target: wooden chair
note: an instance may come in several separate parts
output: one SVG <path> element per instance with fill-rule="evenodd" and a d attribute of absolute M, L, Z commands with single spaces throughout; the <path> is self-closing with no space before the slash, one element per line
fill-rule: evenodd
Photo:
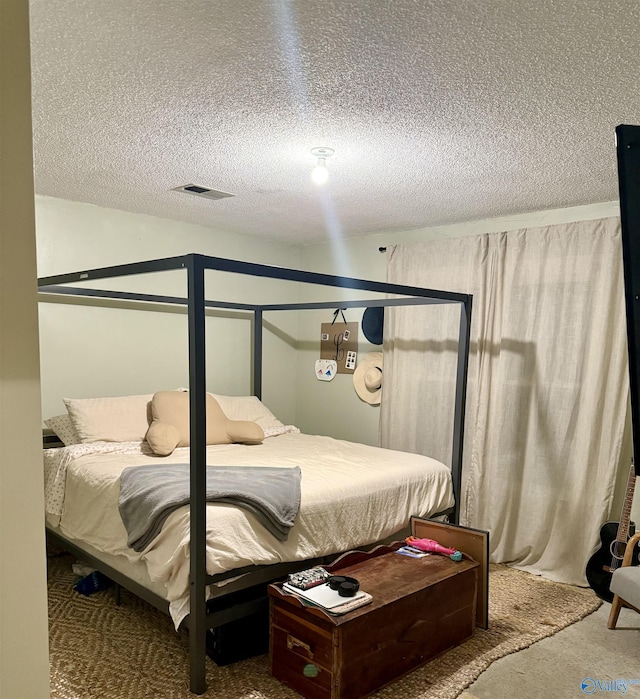
<path fill-rule="evenodd" d="M 607 626 L 611 629 L 615 629 L 620 611 L 623 606 L 631 608 L 640 613 L 640 566 L 631 564 L 634 548 L 640 541 L 640 533 L 636 533 L 627 543 L 621 567 L 614 571 L 611 581 L 610 589 L 614 594 Z"/>

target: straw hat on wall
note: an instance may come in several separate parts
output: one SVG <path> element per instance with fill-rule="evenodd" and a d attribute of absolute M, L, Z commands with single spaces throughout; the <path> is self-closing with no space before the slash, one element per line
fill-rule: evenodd
<path fill-rule="evenodd" d="M 353 381 L 356 392 L 363 401 L 373 405 L 377 405 L 381 403 L 383 356 L 381 352 L 372 352 L 365 355 L 360 361 L 353 374 Z"/>

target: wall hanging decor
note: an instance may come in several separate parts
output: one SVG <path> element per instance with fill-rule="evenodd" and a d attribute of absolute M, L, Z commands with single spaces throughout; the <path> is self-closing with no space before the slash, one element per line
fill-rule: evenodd
<path fill-rule="evenodd" d="M 383 345 L 383 339 L 384 313 L 384 307 L 369 307 L 364 310 L 361 323 L 363 334 L 370 343 L 376 345 Z"/>
<path fill-rule="evenodd" d="M 335 360 L 325 359 L 318 359 L 315 363 L 316 378 L 321 381 L 331 381 L 337 372 L 337 364 Z"/>
<path fill-rule="evenodd" d="M 383 372 L 383 354 L 380 352 L 372 352 L 366 354 L 359 363 L 353 377 L 354 388 L 361 400 L 372 405 L 378 405 L 381 403 Z"/>
<path fill-rule="evenodd" d="M 332 323 L 321 323 L 321 349 L 320 358 L 334 360 L 337 365 L 337 373 L 352 374 L 356 368 L 358 340 L 358 322 L 346 322 L 343 309 L 335 309 Z M 339 314 L 344 322 L 336 322 Z"/>

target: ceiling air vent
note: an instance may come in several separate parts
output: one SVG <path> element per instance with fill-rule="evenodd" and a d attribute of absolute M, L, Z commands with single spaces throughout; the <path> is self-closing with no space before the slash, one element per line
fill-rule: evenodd
<path fill-rule="evenodd" d="M 193 184 L 188 184 L 173 188 L 178 191 L 213 200 L 217 200 L 235 196 L 235 195 Z"/>

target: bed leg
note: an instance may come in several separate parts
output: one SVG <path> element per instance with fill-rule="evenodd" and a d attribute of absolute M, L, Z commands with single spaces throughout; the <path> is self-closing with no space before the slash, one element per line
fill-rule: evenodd
<path fill-rule="evenodd" d="M 116 606 L 120 606 L 122 602 L 122 599 L 121 594 L 122 588 L 120 584 L 116 583 L 115 586 L 115 602 Z"/>
<path fill-rule="evenodd" d="M 191 627 L 189 631 L 190 655 L 190 691 L 197 695 L 201 695 L 205 693 L 207 689 L 205 664 L 206 660 L 206 653 L 205 636 L 200 633 L 194 633 Z"/>

